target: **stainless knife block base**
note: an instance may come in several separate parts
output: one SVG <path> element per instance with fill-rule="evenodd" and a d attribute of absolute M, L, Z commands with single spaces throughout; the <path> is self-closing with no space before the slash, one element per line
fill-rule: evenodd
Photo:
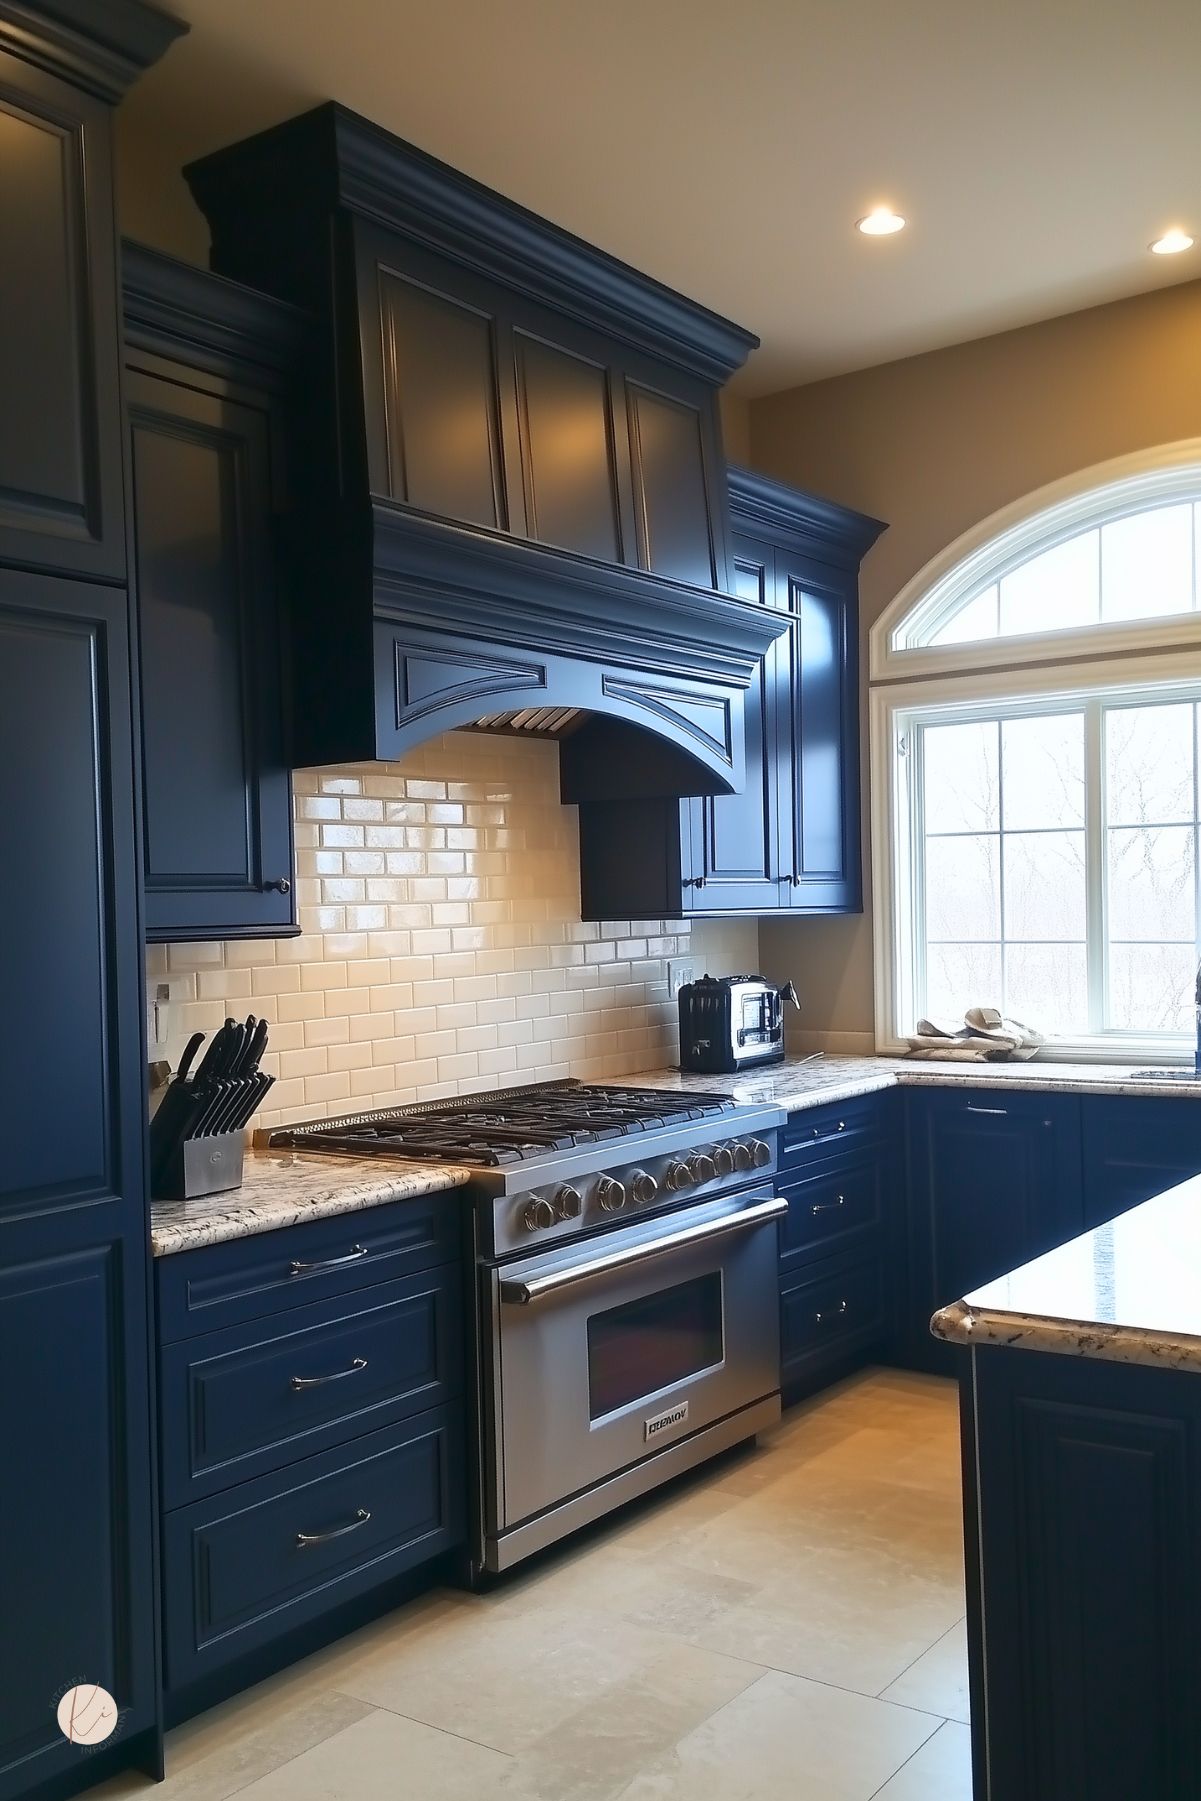
<path fill-rule="evenodd" d="M 244 1133 L 240 1128 L 235 1131 L 183 1140 L 168 1165 L 161 1184 L 155 1195 L 156 1199 L 188 1200 L 239 1188 L 243 1180 Z"/>

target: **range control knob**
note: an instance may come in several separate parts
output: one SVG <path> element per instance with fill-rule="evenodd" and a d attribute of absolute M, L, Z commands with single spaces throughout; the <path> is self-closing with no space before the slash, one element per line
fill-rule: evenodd
<path fill-rule="evenodd" d="M 582 1197 L 579 1190 L 569 1185 L 564 1185 L 558 1191 L 555 1198 L 554 1209 L 557 1218 L 561 1221 L 579 1217 L 582 1210 Z"/>
<path fill-rule="evenodd" d="M 658 1181 L 646 1171 L 638 1171 L 633 1175 L 631 1183 L 631 1194 L 636 1205 L 643 1206 L 648 1205 L 658 1196 Z"/>
<path fill-rule="evenodd" d="M 755 1165 L 751 1146 L 744 1142 L 739 1142 L 733 1147 L 734 1167 L 739 1171 L 748 1171 Z"/>
<path fill-rule="evenodd" d="M 734 1172 L 735 1166 L 735 1156 L 733 1148 L 728 1145 L 723 1145 L 716 1148 L 712 1154 L 716 1171 L 719 1176 L 727 1176 Z"/>
<path fill-rule="evenodd" d="M 669 1166 L 665 1175 L 665 1185 L 670 1192 L 677 1192 L 691 1185 L 693 1180 L 691 1172 L 687 1165 L 678 1161 L 674 1161 Z"/>
<path fill-rule="evenodd" d="M 597 1195 L 601 1209 L 606 1212 L 620 1211 L 626 1205 L 626 1190 L 623 1183 L 614 1178 L 602 1176 L 597 1184 Z"/>
<path fill-rule="evenodd" d="M 548 1228 L 556 1223 L 555 1211 L 550 1202 L 544 1199 L 540 1199 L 529 1202 L 524 1211 L 523 1223 L 526 1230 L 532 1232 Z"/>
<path fill-rule="evenodd" d="M 696 1183 L 703 1183 L 713 1180 L 717 1173 L 715 1161 L 712 1157 L 704 1153 L 698 1153 L 690 1157 L 688 1166 L 693 1179 Z"/>
<path fill-rule="evenodd" d="M 765 1142 L 754 1138 L 749 1146 L 754 1166 L 759 1167 L 764 1167 L 770 1164 L 772 1160 L 772 1151 L 770 1146 Z"/>

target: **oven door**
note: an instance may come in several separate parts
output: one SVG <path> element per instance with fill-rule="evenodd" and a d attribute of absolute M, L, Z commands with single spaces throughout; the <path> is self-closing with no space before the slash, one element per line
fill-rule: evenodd
<path fill-rule="evenodd" d="M 779 1390 L 777 1219 L 787 1208 L 766 1184 L 618 1229 L 491 1271 L 495 1484 L 491 1530 L 502 1531 Z"/>

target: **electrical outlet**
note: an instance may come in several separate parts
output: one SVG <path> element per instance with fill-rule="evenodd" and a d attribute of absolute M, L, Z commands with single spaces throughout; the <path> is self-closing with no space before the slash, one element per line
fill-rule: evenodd
<path fill-rule="evenodd" d="M 667 966 L 669 994 L 671 998 L 677 997 L 682 987 L 694 980 L 695 964 L 693 959 L 677 959 L 669 961 Z"/>

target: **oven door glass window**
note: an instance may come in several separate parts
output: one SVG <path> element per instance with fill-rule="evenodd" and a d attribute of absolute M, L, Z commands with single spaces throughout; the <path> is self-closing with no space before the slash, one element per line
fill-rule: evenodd
<path fill-rule="evenodd" d="M 594 1421 L 723 1362 L 724 1346 L 721 1272 L 713 1272 L 592 1315 L 587 1323 L 590 1418 Z"/>

